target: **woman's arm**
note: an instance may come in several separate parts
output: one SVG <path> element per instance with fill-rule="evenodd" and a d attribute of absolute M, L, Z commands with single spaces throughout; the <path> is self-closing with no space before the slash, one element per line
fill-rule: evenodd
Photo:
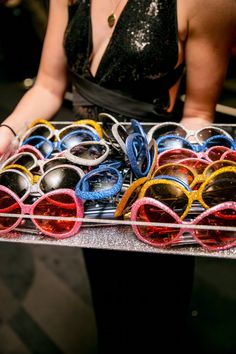
<path fill-rule="evenodd" d="M 184 1 L 186 7 L 188 30 L 185 46 L 186 74 L 186 96 L 183 114 L 182 123 L 192 129 L 196 129 L 203 125 L 211 124 L 214 121 L 215 109 L 224 82 L 230 56 L 233 39 L 236 33 L 236 0 L 194 0 Z"/>
<path fill-rule="evenodd" d="M 65 29 L 68 21 L 68 0 L 51 0 L 50 3 L 48 24 L 38 73 L 34 86 L 25 94 L 11 114 L 2 122 L 13 128 L 16 133 L 18 133 L 37 118 L 50 119 L 59 109 L 62 103 L 67 85 L 67 65 L 63 47 L 63 41 Z M 0 153 L 4 153 L 9 145 L 13 137 L 12 133 L 8 128 L 4 127 L 0 127 Z"/>

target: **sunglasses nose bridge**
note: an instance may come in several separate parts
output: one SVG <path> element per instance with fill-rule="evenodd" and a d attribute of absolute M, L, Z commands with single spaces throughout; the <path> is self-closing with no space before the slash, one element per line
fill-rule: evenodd
<path fill-rule="evenodd" d="M 60 135 L 60 130 L 56 129 L 53 131 L 53 133 L 51 137 L 52 141 L 53 140 L 56 142 L 60 141 L 61 140 Z M 55 138 L 53 139 L 52 139 L 53 136 Z"/>
<path fill-rule="evenodd" d="M 35 184 L 39 181 L 40 177 L 39 175 L 33 175 L 33 184 Z"/>
<path fill-rule="evenodd" d="M 33 211 L 33 203 L 32 205 L 30 204 L 23 204 L 22 202 L 21 209 L 21 216 L 22 218 L 26 216 L 24 215 L 28 215 L 32 216 L 33 214 L 32 209 Z"/>
<path fill-rule="evenodd" d="M 194 190 L 190 192 L 190 196 L 189 197 L 191 204 L 191 206 L 193 202 L 196 201 L 200 201 L 201 203 L 201 193 L 199 189 L 195 190 Z"/>
<path fill-rule="evenodd" d="M 193 183 L 191 184 L 191 188 L 196 187 L 196 186 L 201 184 L 205 181 L 206 177 L 205 173 L 201 173 L 203 174 L 196 174 L 194 177 Z"/>

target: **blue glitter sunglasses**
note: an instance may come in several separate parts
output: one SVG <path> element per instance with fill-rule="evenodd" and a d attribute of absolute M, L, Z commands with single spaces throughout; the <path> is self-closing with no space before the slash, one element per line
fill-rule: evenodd
<path fill-rule="evenodd" d="M 42 136 L 36 135 L 37 136 L 32 136 L 23 141 L 22 145 L 32 145 L 38 149 L 42 154 L 45 158 L 49 158 L 52 154 L 52 153 L 56 151 L 60 152 L 66 149 L 71 148 L 76 145 L 83 141 L 98 141 L 101 139 L 100 138 L 97 134 L 90 130 L 84 129 L 79 129 L 78 127 L 78 130 L 71 132 L 64 136 L 61 140 L 57 141 L 54 142 Z"/>
<path fill-rule="evenodd" d="M 223 146 L 229 148 L 233 150 L 236 150 L 236 145 L 235 141 L 231 138 L 225 135 L 216 135 L 212 136 L 205 140 L 202 144 L 198 143 L 192 143 L 188 140 L 187 139 L 180 136 L 174 135 L 165 135 L 163 136 L 162 136 L 156 140 L 158 147 L 158 151 L 161 152 L 172 149 L 177 149 L 182 148 L 192 150 L 196 152 L 203 152 L 214 146 Z"/>
<path fill-rule="evenodd" d="M 122 173 L 117 169 L 113 167 L 107 166 L 103 166 L 93 170 L 89 172 L 81 178 L 76 186 L 75 192 L 77 197 L 84 200 L 98 200 L 110 198 L 116 196 L 120 191 L 122 187 L 122 183 L 123 179 Z"/>

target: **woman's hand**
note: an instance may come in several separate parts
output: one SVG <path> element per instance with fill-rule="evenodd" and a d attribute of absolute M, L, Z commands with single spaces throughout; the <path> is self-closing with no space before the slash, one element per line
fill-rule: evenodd
<path fill-rule="evenodd" d="M 18 140 L 13 134 L 9 128 L 2 126 L 0 128 L 0 158 L 5 154 L 9 155 L 17 148 L 18 144 Z"/>
<path fill-rule="evenodd" d="M 184 127 L 191 131 L 196 131 L 206 126 L 212 125 L 213 123 L 213 122 L 207 119 L 200 117 L 183 117 L 180 122 Z"/>

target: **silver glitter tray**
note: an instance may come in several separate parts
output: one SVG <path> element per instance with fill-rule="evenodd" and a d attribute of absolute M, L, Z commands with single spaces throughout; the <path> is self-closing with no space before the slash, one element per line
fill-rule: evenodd
<path fill-rule="evenodd" d="M 185 255 L 204 257 L 229 258 L 234 259 L 236 258 L 236 247 L 227 250 L 210 252 L 205 250 L 201 247 L 192 239 L 191 235 L 185 234 L 173 247 L 166 249 L 162 249 L 150 246 L 138 240 L 129 225 L 122 224 L 122 221 L 117 221 L 112 218 L 110 223 L 88 223 L 83 225 L 77 235 L 64 239 L 55 239 L 50 237 L 46 237 L 36 230 L 34 226 L 30 225 L 32 222 L 26 222 L 25 227 L 21 227 L 0 237 L 0 242 L 4 242 L 37 245 L 45 245 L 88 248 L 118 250 L 140 252 L 146 252 L 166 254 Z M 225 129 L 235 137 L 236 137 L 236 124 L 234 125 L 216 124 L 221 128 Z M 59 125 L 69 124 L 72 122 L 52 122 Z M 145 123 L 146 126 L 154 125 L 151 123 Z"/>
<path fill-rule="evenodd" d="M 123 225 L 117 226 L 108 226 L 82 227 L 78 235 L 65 239 L 58 240 L 52 238 L 46 237 L 39 233 L 34 229 L 22 229 L 6 234 L 0 238 L 0 242 L 10 242 L 22 244 L 59 246 L 89 248 L 116 250 L 143 252 L 159 253 L 164 254 L 187 255 L 206 257 L 228 258 L 235 259 L 236 257 L 236 247 L 228 250 L 210 252 L 205 250 L 199 246 L 188 236 L 182 238 L 179 243 L 172 247 L 167 249 L 156 248 L 148 245 L 138 240 L 132 231 L 132 229 L 128 226 Z"/>

